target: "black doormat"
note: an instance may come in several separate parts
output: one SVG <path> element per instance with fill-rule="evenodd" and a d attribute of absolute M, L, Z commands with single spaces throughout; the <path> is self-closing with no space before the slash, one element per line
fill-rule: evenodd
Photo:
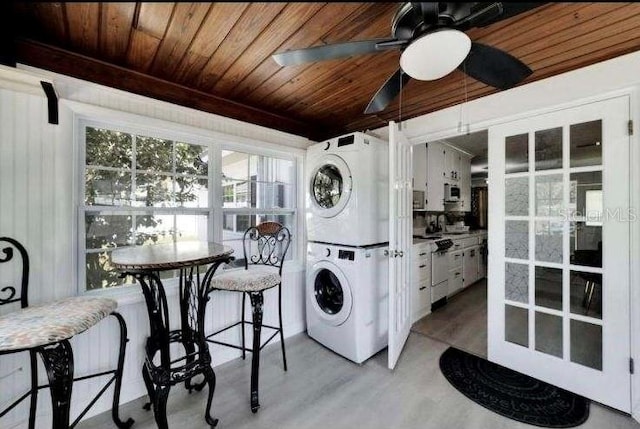
<path fill-rule="evenodd" d="M 567 391 L 455 348 L 450 347 L 440 357 L 440 367 L 443 374 L 454 387 L 470 399 L 494 412 L 515 420 L 536 426 L 562 428 L 578 426 L 586 421 L 589 415 L 589 400 Z"/>

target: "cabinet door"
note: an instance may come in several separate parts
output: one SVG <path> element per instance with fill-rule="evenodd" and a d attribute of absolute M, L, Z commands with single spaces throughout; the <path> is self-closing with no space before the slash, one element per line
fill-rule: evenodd
<path fill-rule="evenodd" d="M 425 192 L 426 197 L 427 181 L 427 149 L 426 144 L 413 145 L 413 189 Z"/>
<path fill-rule="evenodd" d="M 461 155 L 460 168 L 460 179 L 459 184 L 461 192 L 461 207 L 463 211 L 467 212 L 471 211 L 471 179 L 470 162 L 470 158 L 465 154 Z"/>
<path fill-rule="evenodd" d="M 444 186 L 445 180 L 443 167 L 445 160 L 445 154 L 443 145 L 437 142 L 427 143 L 427 189 L 426 198 L 427 200 L 426 209 L 430 211 L 444 211 Z"/>
<path fill-rule="evenodd" d="M 474 283 L 478 280 L 478 268 L 479 270 L 478 262 L 480 258 L 479 251 L 479 246 L 474 246 L 464 250 L 463 263 L 463 286 L 466 287 Z"/>
<path fill-rule="evenodd" d="M 444 161 L 444 174 L 445 182 L 450 182 L 454 180 L 454 170 L 455 168 L 454 157 L 457 157 L 456 151 L 450 147 L 443 145 Z"/>

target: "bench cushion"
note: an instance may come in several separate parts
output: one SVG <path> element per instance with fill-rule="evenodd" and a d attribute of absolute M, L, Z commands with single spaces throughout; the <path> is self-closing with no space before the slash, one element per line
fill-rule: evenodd
<path fill-rule="evenodd" d="M 276 268 L 257 266 L 250 267 L 248 270 L 235 270 L 222 273 L 213 277 L 210 286 L 210 290 L 214 289 L 246 292 L 259 291 L 271 288 L 277 285 L 281 282 L 281 278 Z"/>
<path fill-rule="evenodd" d="M 32 306 L 9 313 L 0 317 L 0 352 L 26 349 L 44 345 L 70 338 L 88 329 L 110 314 L 117 306 L 117 302 L 107 298 L 81 297 L 71 297 L 42 305 Z"/>

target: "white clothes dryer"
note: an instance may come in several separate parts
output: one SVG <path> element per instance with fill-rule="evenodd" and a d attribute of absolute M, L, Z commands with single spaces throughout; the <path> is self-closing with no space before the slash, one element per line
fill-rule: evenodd
<path fill-rule="evenodd" d="M 306 159 L 306 220 L 308 240 L 320 242 L 353 246 L 363 246 L 388 242 L 388 161 L 388 143 L 363 133 L 353 133 L 316 144 L 308 148 Z"/>
<path fill-rule="evenodd" d="M 388 257 L 385 253 L 389 246 L 351 247 L 309 242 L 308 247 L 306 290 L 306 314 L 308 335 L 329 349 L 356 363 L 361 363 L 388 345 Z"/>

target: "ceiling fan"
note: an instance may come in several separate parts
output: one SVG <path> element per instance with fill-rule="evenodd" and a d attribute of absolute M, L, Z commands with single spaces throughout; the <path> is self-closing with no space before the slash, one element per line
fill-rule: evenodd
<path fill-rule="evenodd" d="M 381 112 L 400 93 L 401 89 L 412 78 L 420 80 L 433 80 L 441 78 L 457 68 L 478 81 L 500 89 L 509 89 L 533 73 L 527 65 L 511 55 L 497 48 L 471 41 L 464 31 L 474 27 L 484 27 L 540 6 L 545 3 L 471 2 L 467 3 L 445 2 L 407 2 L 400 5 L 392 21 L 391 38 L 344 42 L 276 53 L 272 57 L 280 66 L 287 66 L 396 49 L 401 50 L 400 67 L 382 86 L 372 98 L 365 110 L 365 114 Z"/>

